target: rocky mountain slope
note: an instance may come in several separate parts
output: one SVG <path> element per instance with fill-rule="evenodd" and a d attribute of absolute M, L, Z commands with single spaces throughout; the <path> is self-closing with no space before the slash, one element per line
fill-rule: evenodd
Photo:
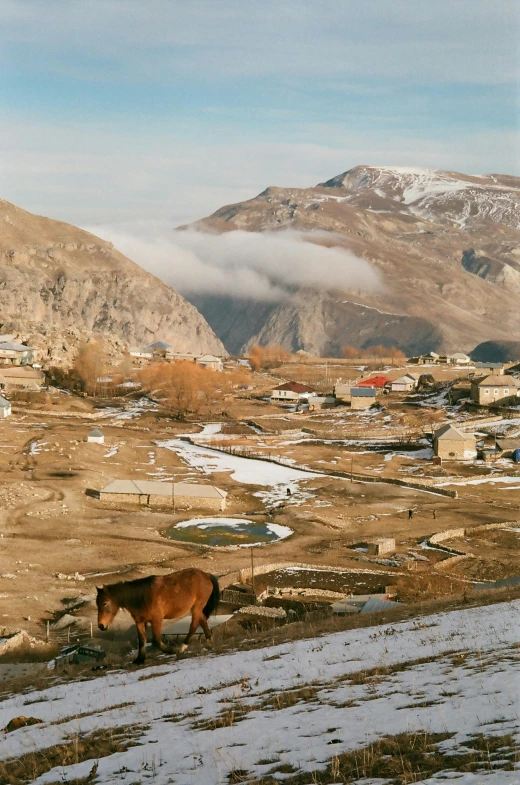
<path fill-rule="evenodd" d="M 254 199 L 225 207 L 193 225 L 197 230 L 219 232 L 238 230 L 257 232 L 291 229 L 303 232 L 321 232 L 312 241 L 346 249 L 377 267 L 384 285 L 377 291 L 352 291 L 346 281 L 342 291 L 304 290 L 289 293 L 286 299 L 276 304 L 200 296 L 195 300 L 198 307 L 230 349 L 246 348 L 253 343 L 281 343 L 290 350 L 302 349 L 319 354 L 338 354 L 345 343 L 364 347 L 378 343 L 398 345 L 408 353 L 430 350 L 469 350 L 482 340 L 520 337 L 518 294 L 520 290 L 520 178 L 503 175 L 472 176 L 437 170 L 359 166 L 314 187 L 303 189 L 269 187 Z"/>
<path fill-rule="evenodd" d="M 122 255 L 109 243 L 73 226 L 29 213 L 5 201 L 0 201 L 0 331 L 32 339 L 36 345 L 49 345 L 53 360 L 64 361 L 80 339 L 97 333 L 121 348 L 130 345 L 144 345 L 158 339 L 167 341 L 180 351 L 225 353 L 223 345 L 194 306 L 165 284 Z"/>

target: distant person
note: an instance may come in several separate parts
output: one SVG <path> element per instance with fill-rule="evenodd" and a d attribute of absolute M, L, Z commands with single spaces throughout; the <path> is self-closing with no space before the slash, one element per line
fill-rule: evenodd
<path fill-rule="evenodd" d="M 290 488 L 290 487 L 288 487 L 286 493 L 289 498 L 292 494 L 292 492 Z"/>
<path fill-rule="evenodd" d="M 410 509 L 408 511 L 408 518 L 409 520 L 413 518 L 413 511 L 414 510 Z"/>
<path fill-rule="evenodd" d="M 437 510 L 433 509 L 433 519 L 437 520 L 436 519 L 436 511 Z"/>

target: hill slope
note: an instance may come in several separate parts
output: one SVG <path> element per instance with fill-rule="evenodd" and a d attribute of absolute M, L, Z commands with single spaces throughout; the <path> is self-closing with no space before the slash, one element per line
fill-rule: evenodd
<path fill-rule="evenodd" d="M 275 231 L 286 228 L 304 232 L 326 231 L 331 239 L 314 241 L 342 247 L 373 264 L 380 272 L 384 285 L 380 291 L 350 291 L 346 279 L 343 291 L 296 291 L 270 309 L 266 318 L 265 303 L 251 303 L 248 321 L 234 329 L 233 341 L 246 347 L 254 343 L 281 343 L 290 350 L 303 349 L 320 354 L 338 354 L 342 345 L 350 343 L 363 346 L 395 343 L 409 353 L 430 350 L 469 350 L 482 340 L 505 339 L 520 335 L 517 301 L 520 290 L 520 179 L 505 175 L 473 176 L 436 170 L 359 166 L 314 187 L 303 189 L 269 187 L 253 200 L 224 207 L 192 226 L 200 230 L 218 232 L 241 230 L 253 232 Z M 244 302 L 200 296 L 195 300 L 219 336 L 227 336 Z"/>
<path fill-rule="evenodd" d="M 516 654 L 520 602 L 514 601 L 290 642 L 273 647 L 177 661 L 162 657 L 160 666 L 109 672 L 103 677 L 10 697 L 0 703 L 0 723 L 3 728 L 13 717 L 29 714 L 42 722 L 4 735 L 0 740 L 0 760 L 12 777 L 25 765 L 36 782 L 76 782 L 92 773 L 92 781 L 122 785 L 152 779 L 158 785 L 213 785 L 226 782 L 250 782 L 272 785 L 283 772 L 289 785 L 328 785 L 333 782 L 413 782 L 420 773 L 422 783 L 442 782 L 463 785 L 511 785 L 518 782 L 518 738 L 520 731 L 517 695 L 519 664 Z M 77 758 L 62 752 L 73 737 Z"/>
<path fill-rule="evenodd" d="M 0 201 L 0 297 L 1 331 L 31 334 L 52 333 L 59 347 L 73 335 L 98 333 L 119 343 L 143 345 L 157 339 L 165 340 L 181 351 L 224 353 L 223 346 L 196 308 L 172 289 L 115 250 L 111 244 L 73 226 L 29 213 L 5 201 Z"/>

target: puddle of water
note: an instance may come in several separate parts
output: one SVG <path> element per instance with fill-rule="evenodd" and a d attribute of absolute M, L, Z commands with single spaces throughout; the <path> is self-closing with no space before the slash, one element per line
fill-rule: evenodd
<path fill-rule="evenodd" d="M 269 522 L 256 522 L 245 519 L 221 518 L 203 518 L 180 522 L 166 531 L 166 536 L 175 540 L 209 546 L 233 546 L 248 547 L 262 545 L 281 540 L 293 533 L 290 528 Z"/>

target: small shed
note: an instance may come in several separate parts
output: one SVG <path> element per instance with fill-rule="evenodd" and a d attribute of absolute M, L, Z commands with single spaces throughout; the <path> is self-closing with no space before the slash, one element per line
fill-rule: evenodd
<path fill-rule="evenodd" d="M 90 443 L 104 444 L 104 435 L 100 429 L 95 428 L 87 435 L 87 442 Z"/>
<path fill-rule="evenodd" d="M 7 399 L 0 395 L 0 419 L 4 419 L 11 415 L 11 403 Z"/>
<path fill-rule="evenodd" d="M 395 551 L 395 538 L 376 538 L 367 542 L 367 554 L 378 556 L 385 554 L 391 553 Z"/>
<path fill-rule="evenodd" d="M 358 388 L 356 387 L 352 387 L 350 392 L 351 396 L 351 408 L 359 410 L 368 408 L 376 403 L 376 394 L 377 392 L 375 388 L 367 387 Z"/>

